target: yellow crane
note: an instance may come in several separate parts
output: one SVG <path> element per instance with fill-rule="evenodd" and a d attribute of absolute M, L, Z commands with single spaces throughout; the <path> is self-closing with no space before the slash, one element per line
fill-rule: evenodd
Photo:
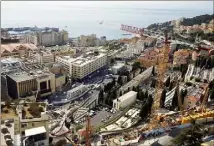
<path fill-rule="evenodd" d="M 157 110 L 159 110 L 160 106 L 161 93 L 160 90 L 163 90 L 164 84 L 164 75 L 167 69 L 168 65 L 169 55 L 169 50 L 170 52 L 169 46 L 170 42 L 168 40 L 168 36 L 166 31 L 165 34 L 165 38 L 164 47 L 161 54 L 158 57 L 158 63 L 156 69 L 157 69 L 158 79 L 156 85 L 154 97 L 154 101 L 152 106 L 150 122 L 149 127 L 151 128 L 149 129 L 158 128 L 158 123 L 160 123 L 156 120 L 158 119 Z"/>

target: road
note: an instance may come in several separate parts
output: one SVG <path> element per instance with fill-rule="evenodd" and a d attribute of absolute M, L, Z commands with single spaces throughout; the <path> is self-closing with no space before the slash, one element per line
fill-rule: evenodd
<path fill-rule="evenodd" d="M 91 125 L 95 127 L 96 126 L 98 126 L 102 124 L 103 123 L 102 120 L 103 118 L 105 121 L 108 115 L 113 117 L 114 116 L 116 116 L 122 113 L 120 112 L 118 112 L 114 114 L 106 111 L 104 110 L 100 111 L 97 111 L 95 117 L 94 115 L 91 119 Z M 86 125 L 86 122 L 84 122 L 83 125 Z"/>

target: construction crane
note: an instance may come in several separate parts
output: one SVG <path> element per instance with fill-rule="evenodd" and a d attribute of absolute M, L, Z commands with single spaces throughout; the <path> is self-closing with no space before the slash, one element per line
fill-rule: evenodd
<path fill-rule="evenodd" d="M 92 131 L 91 122 L 90 121 L 90 117 L 91 116 L 87 115 L 87 119 L 86 132 L 86 146 L 91 146 L 90 139 Z"/>
<path fill-rule="evenodd" d="M 120 25 L 120 30 L 134 34 L 138 37 L 140 37 L 144 35 L 144 28 L 140 28 L 128 25 L 122 24 L 112 23 L 108 23 L 107 21 L 107 24 L 114 25 Z M 102 21 L 99 23 L 100 25 L 104 24 L 104 21 Z"/>
<path fill-rule="evenodd" d="M 165 36 L 164 47 L 161 54 L 159 54 L 160 56 L 158 58 L 158 63 L 157 67 L 158 79 L 156 85 L 154 97 L 154 100 L 151 111 L 150 125 L 149 125 L 151 129 L 156 128 L 157 128 L 157 117 L 156 113 L 158 109 L 159 111 L 160 105 L 160 98 L 161 100 L 160 92 L 158 92 L 164 88 L 164 75 L 167 69 L 169 57 L 169 47 L 170 41 L 169 43 L 168 38 L 167 31 L 165 31 Z"/>

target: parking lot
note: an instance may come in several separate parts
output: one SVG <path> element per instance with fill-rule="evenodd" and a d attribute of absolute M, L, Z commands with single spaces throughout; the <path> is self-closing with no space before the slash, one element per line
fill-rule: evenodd
<path fill-rule="evenodd" d="M 102 119 L 105 121 L 107 121 L 120 114 L 121 114 L 121 111 L 115 112 L 117 113 L 111 113 L 110 111 L 106 111 L 104 108 L 100 111 L 98 110 L 94 112 L 97 114 L 91 117 L 91 125 L 95 127 L 95 126 L 99 126 L 100 125 L 105 123 L 101 121 L 103 120 Z M 83 123 L 81 124 L 86 125 L 86 121 Z M 110 116 L 111 116 L 110 118 L 106 118 Z"/>

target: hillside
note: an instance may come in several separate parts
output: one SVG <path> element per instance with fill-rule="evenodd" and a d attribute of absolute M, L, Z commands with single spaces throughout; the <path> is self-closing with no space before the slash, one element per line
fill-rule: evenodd
<path fill-rule="evenodd" d="M 187 26 L 191 26 L 195 24 L 208 23 L 213 19 L 214 19 L 214 14 L 210 15 L 206 14 L 204 15 L 202 15 L 191 18 L 185 18 L 183 22 L 181 22 L 181 25 Z M 167 22 L 165 22 L 158 25 L 158 23 L 155 23 L 148 26 L 147 29 L 151 29 L 149 30 L 153 29 L 155 32 L 158 28 L 159 27 L 160 29 L 167 28 L 170 30 L 172 29 L 171 22 L 169 21 Z"/>
<path fill-rule="evenodd" d="M 204 15 L 202 15 L 191 18 L 185 18 L 183 22 L 181 22 L 181 25 L 187 26 L 191 26 L 195 24 L 201 25 L 201 23 L 209 23 L 213 18 L 214 20 L 214 14 L 210 15 L 206 14 Z"/>

